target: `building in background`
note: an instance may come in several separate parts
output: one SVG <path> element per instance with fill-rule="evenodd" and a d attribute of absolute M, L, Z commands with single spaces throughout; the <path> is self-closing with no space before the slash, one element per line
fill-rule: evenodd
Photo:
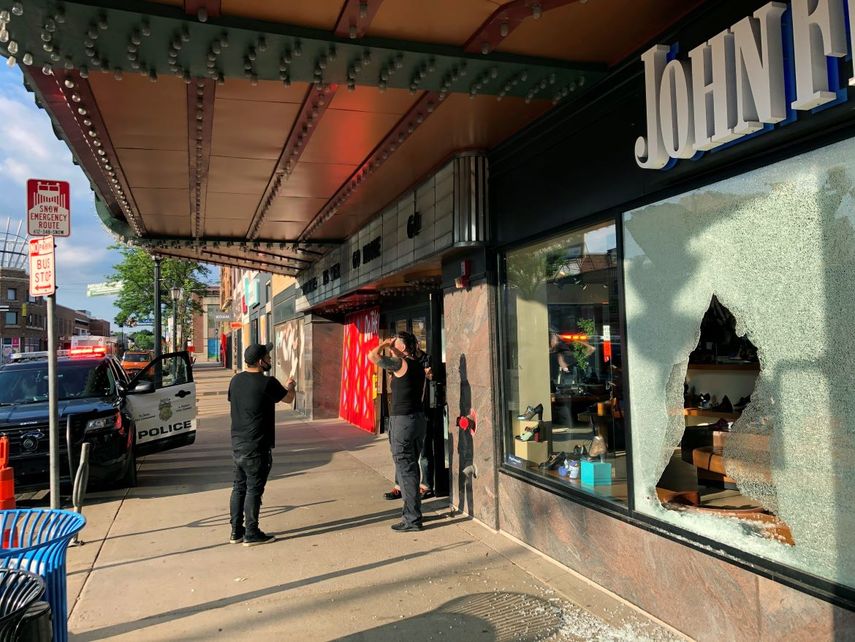
<path fill-rule="evenodd" d="M 220 328 L 222 312 L 220 310 L 220 285 L 209 285 L 203 297 L 195 297 L 201 303 L 202 311 L 193 315 L 190 341 L 188 347 L 194 354 L 197 361 L 220 361 Z"/>

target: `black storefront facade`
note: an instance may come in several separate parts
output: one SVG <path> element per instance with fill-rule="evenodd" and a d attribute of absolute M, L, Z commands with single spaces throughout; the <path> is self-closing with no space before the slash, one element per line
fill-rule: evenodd
<path fill-rule="evenodd" d="M 855 575 L 853 512 L 855 421 L 849 392 L 855 361 L 855 286 L 855 123 L 848 81 L 853 73 L 845 3 L 710 3 L 616 69 L 581 105 L 564 105 L 489 154 L 491 247 L 443 262 L 443 277 L 449 416 L 471 419 L 453 429 L 452 498 L 460 509 L 542 552 L 698 639 L 831 639 L 852 636 Z M 691 103 L 691 57 L 706 55 L 708 128 L 694 126 Z M 735 89 L 738 79 L 745 79 L 732 101 L 714 102 Z M 678 159 L 655 156 L 662 141 Z M 662 122 L 669 128 L 659 140 L 649 137 Z M 650 103 L 649 86 L 667 97 Z M 730 109 L 718 125 L 711 114 Z M 724 68 L 732 80 L 713 77 Z M 764 77 L 770 95 L 759 92 Z"/>

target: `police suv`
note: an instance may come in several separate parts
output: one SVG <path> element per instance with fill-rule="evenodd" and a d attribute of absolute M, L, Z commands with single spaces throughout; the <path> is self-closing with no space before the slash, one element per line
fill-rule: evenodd
<path fill-rule="evenodd" d="M 77 469 L 82 443 L 90 442 L 90 480 L 95 485 L 132 486 L 136 484 L 136 457 L 194 443 L 196 432 L 196 395 L 189 355 L 185 352 L 166 354 L 156 359 L 132 378 L 127 375 L 116 358 L 92 347 L 58 352 L 57 364 L 58 432 L 61 483 L 69 483 Z M 5 435 L 10 439 L 10 464 L 14 469 L 16 490 L 35 490 L 49 487 L 49 448 L 48 355 L 44 352 L 12 354 L 9 363 L 0 366 L 0 436 Z"/>

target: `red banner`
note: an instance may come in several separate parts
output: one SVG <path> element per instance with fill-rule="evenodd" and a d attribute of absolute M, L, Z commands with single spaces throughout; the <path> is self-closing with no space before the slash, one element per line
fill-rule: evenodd
<path fill-rule="evenodd" d="M 376 368 L 367 358 L 368 353 L 379 343 L 379 307 L 346 316 L 345 322 L 342 361 L 342 376 L 339 417 L 367 431 L 373 432 L 375 428 L 375 413 L 373 387 L 373 376 Z"/>

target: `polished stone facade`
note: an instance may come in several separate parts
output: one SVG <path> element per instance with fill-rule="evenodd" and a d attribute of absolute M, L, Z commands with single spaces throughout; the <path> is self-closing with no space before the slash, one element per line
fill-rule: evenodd
<path fill-rule="evenodd" d="M 496 442 L 494 431 L 493 411 L 498 401 L 495 386 L 496 359 L 491 338 L 496 334 L 492 289 L 483 281 L 467 289 L 446 290 L 444 303 L 446 347 L 447 397 L 452 448 L 451 477 L 451 502 L 458 510 L 473 516 L 493 528 L 499 528 L 497 482 L 494 451 Z M 457 427 L 456 418 L 460 416 L 475 418 L 475 432 Z"/>
<path fill-rule="evenodd" d="M 503 473 L 499 478 L 500 528 L 698 640 L 828 640 L 855 639 L 855 615 L 849 612 L 682 544 L 577 504 Z"/>

